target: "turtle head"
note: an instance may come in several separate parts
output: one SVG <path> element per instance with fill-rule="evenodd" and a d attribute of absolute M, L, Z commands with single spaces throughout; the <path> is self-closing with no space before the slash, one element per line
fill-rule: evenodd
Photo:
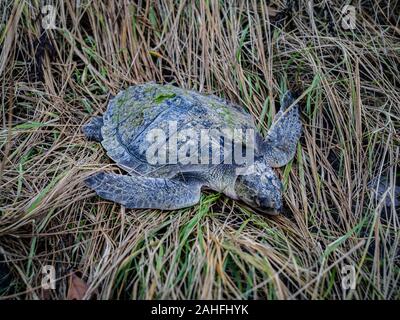
<path fill-rule="evenodd" d="M 273 215 L 279 214 L 282 208 L 282 183 L 271 167 L 266 164 L 265 160 L 262 158 L 255 161 L 254 164 L 247 168 L 244 174 L 238 175 L 235 184 L 235 190 L 236 196 L 250 206 L 265 213 Z"/>

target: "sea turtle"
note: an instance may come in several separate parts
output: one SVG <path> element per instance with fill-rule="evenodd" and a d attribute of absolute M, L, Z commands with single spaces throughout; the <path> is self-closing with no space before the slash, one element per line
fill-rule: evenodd
<path fill-rule="evenodd" d="M 278 214 L 282 207 L 282 184 L 273 169 L 285 165 L 293 158 L 301 130 L 298 107 L 289 91 L 284 94 L 281 103 L 281 109 L 276 115 L 265 139 L 257 132 L 253 117 L 241 107 L 218 97 L 176 87 L 172 85 L 164 85 L 153 83 L 145 83 L 127 88 L 111 99 L 103 116 L 95 117 L 82 128 L 87 138 L 100 142 L 107 152 L 107 155 L 129 174 L 123 175 L 112 173 L 98 172 L 88 177 L 84 182 L 101 197 L 121 204 L 128 208 L 149 208 L 171 210 L 191 206 L 199 202 L 202 188 L 208 188 L 222 193 L 234 199 L 239 200 L 260 211 L 271 214 Z M 244 140 L 244 132 L 254 132 L 253 139 Z M 206 139 L 199 138 L 199 132 L 211 132 Z M 232 155 L 238 155 L 243 161 L 232 160 Z M 242 139 L 235 139 L 237 132 L 242 132 Z M 237 154 L 232 153 L 239 147 L 243 149 Z M 253 154 L 252 160 L 244 156 L 248 154 Z M 211 153 L 219 150 L 220 154 L 216 156 Z"/>

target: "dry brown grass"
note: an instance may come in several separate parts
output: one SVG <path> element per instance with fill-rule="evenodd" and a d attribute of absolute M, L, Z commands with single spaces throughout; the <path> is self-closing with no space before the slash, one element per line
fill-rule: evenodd
<path fill-rule="evenodd" d="M 10 270 L 9 285 L 0 287 L 0 298 L 66 298 L 69 273 L 79 270 L 90 288 L 85 297 L 139 299 L 231 298 L 249 299 L 399 299 L 399 217 L 393 205 L 395 200 L 394 188 L 399 175 L 400 47 L 399 2 L 357 1 L 357 30 L 343 30 L 340 25 L 341 1 L 309 5 L 305 3 L 293 8 L 285 7 L 284 1 L 272 1 L 269 6 L 259 1 L 109 1 L 56 1 L 56 29 L 45 31 L 41 28 L 40 1 L 7 1 L 0 2 L 0 99 L 1 103 L 0 220 L 0 255 Z M 281 171 L 285 186 L 285 213 L 278 217 L 264 217 L 223 196 L 205 193 L 200 204 L 190 209 L 168 212 L 149 210 L 128 210 L 97 197 L 82 184 L 82 180 L 94 170 L 115 165 L 108 159 L 100 145 L 86 141 L 79 129 L 89 118 L 104 111 L 109 97 L 126 86 L 151 80 L 217 94 L 241 104 L 256 117 L 261 131 L 265 132 L 276 110 L 280 90 L 287 86 L 300 92 L 304 132 L 295 159 Z M 43 265 L 55 265 L 57 273 L 57 290 L 45 292 L 40 288 Z M 344 265 L 355 266 L 357 282 L 356 290 L 342 290 L 342 270 Z M 384 196 L 375 196 L 371 183 L 375 179 L 387 180 L 388 208 Z"/>

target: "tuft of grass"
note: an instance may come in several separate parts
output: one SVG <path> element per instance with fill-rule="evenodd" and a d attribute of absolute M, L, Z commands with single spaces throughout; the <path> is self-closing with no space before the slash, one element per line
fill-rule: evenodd
<path fill-rule="evenodd" d="M 0 269 L 7 281 L 0 281 L 0 299 L 65 299 L 70 271 L 80 271 L 89 288 L 86 299 L 95 294 L 102 299 L 399 299 L 399 218 L 395 205 L 395 186 L 399 184 L 400 45 L 399 6 L 374 0 L 356 2 L 356 29 L 347 31 L 341 27 L 341 1 L 331 1 L 312 5 L 283 1 L 143 1 L 138 4 L 117 0 L 106 5 L 101 1 L 58 2 L 54 6 L 57 16 L 55 29 L 42 30 L 39 1 L 0 1 Z M 104 112 L 110 98 L 123 88 L 148 81 L 167 83 L 218 95 L 241 105 L 255 117 L 259 131 L 265 133 L 279 108 L 279 96 L 286 87 L 299 93 L 303 133 L 294 160 L 279 171 L 284 184 L 285 211 L 278 217 L 261 216 L 242 204 L 212 192 L 203 193 L 201 203 L 191 208 L 170 212 L 151 210 L 130 210 L 96 197 L 81 181 L 93 171 L 116 166 L 109 160 L 101 146 L 85 139 L 79 128 L 92 116 Z M 42 267 L 47 265 L 56 267 L 56 291 L 41 290 Z M 355 290 L 346 290 L 342 285 L 348 267 L 355 269 Z M 374 192 L 373 181 L 387 181 L 384 195 Z"/>

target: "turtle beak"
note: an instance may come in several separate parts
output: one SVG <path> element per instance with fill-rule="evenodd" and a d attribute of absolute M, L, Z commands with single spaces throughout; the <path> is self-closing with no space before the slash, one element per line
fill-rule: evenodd
<path fill-rule="evenodd" d="M 278 215 L 281 213 L 282 209 L 282 204 L 280 200 L 278 199 L 279 200 L 275 202 L 271 202 L 269 199 L 265 198 L 263 199 L 262 199 L 258 202 L 260 210 L 269 215 Z"/>
<path fill-rule="evenodd" d="M 275 200 L 273 203 L 273 209 L 275 213 L 274 215 L 279 215 L 282 211 L 282 207 L 283 207 L 281 198 L 280 197 L 276 199 Z"/>
<path fill-rule="evenodd" d="M 274 215 L 277 215 L 281 213 L 282 211 L 282 203 L 280 202 L 277 204 L 276 205 L 274 211 L 277 213 Z"/>

